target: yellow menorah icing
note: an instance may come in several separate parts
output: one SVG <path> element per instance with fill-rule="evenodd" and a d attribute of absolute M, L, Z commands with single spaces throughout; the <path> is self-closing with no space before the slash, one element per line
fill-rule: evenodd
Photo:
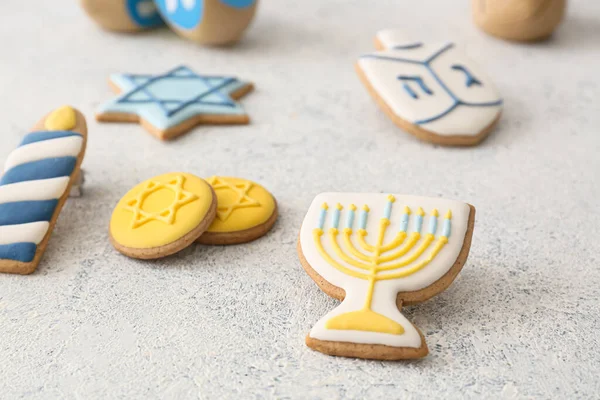
<path fill-rule="evenodd" d="M 446 213 L 443 234 L 436 237 L 438 211 L 435 209 L 430 212 L 430 232 L 422 235 L 420 231 L 425 213 L 420 207 L 416 213 L 416 230 L 408 235 L 406 231 L 411 210 L 405 206 L 403 217 L 403 226 L 392 241 L 384 244 L 385 235 L 390 223 L 391 206 L 396 199 L 390 194 L 386 207 L 385 216 L 380 220 L 377 239 L 373 244 L 367 243 L 366 219 L 370 208 L 365 205 L 362 209 L 360 229 L 354 231 L 352 227 L 356 205 L 349 205 L 350 215 L 346 227 L 341 232 L 337 227 L 339 223 L 339 213 L 343 208 L 339 203 L 335 207 L 332 226 L 325 235 L 323 228 L 326 213 L 329 208 L 327 204 L 323 204 L 318 227 L 313 230 L 313 236 L 316 247 L 322 258 L 342 273 L 369 282 L 366 300 L 361 310 L 341 314 L 327 321 L 326 328 L 337 330 L 354 330 L 386 333 L 399 335 L 404 333 L 404 328 L 395 321 L 371 309 L 376 282 L 404 278 L 414 274 L 427 266 L 439 253 L 448 242 L 452 214 L 450 210 Z M 323 245 L 324 235 L 330 242 L 333 254 L 328 253 Z M 357 269 L 353 269 L 341 264 L 336 258 Z M 388 271 L 394 271 L 403 268 L 401 271 L 382 273 Z M 353 241 L 354 236 L 359 247 Z M 426 257 L 421 259 L 426 252 Z"/>

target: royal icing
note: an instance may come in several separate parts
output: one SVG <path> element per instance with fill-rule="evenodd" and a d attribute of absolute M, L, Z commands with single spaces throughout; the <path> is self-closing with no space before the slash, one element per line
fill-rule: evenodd
<path fill-rule="evenodd" d="M 260 225 L 264 223 L 273 215 L 275 208 L 275 202 L 272 195 L 263 187 L 253 182 L 244 179 L 229 177 L 220 177 L 214 176 L 206 180 L 213 186 L 218 201 L 217 216 L 209 228 L 207 232 L 232 232 L 246 230 Z"/>
<path fill-rule="evenodd" d="M 133 188 L 119 201 L 112 214 L 110 225 L 110 232 L 113 239 L 121 245 L 130 248 L 140 249 L 158 247 L 172 243 L 181 238 L 198 226 L 206 218 L 213 200 L 213 196 L 209 183 L 193 175 L 185 173 L 170 173 L 155 177 L 141 183 Z"/>
<path fill-rule="evenodd" d="M 143 28 L 148 28 L 158 26 L 163 24 L 162 19 L 153 0 L 126 0 L 126 5 L 127 11 L 131 19 L 138 25 Z"/>
<path fill-rule="evenodd" d="M 65 130 L 69 130 L 75 128 L 76 124 L 76 114 L 73 108 L 69 106 L 64 106 L 57 109 L 50 114 L 46 119 L 45 124 L 45 128 L 50 131 Z"/>
<path fill-rule="evenodd" d="M 405 38 L 401 33 L 389 30 L 380 32 L 377 36 L 377 42 L 386 49 L 365 55 L 358 60 L 358 66 L 373 89 L 392 111 L 398 117 L 435 134 L 448 136 L 455 135 L 477 136 L 498 117 L 502 108 L 502 101 L 495 86 L 481 68 L 468 58 L 452 44 L 427 44 Z"/>
<path fill-rule="evenodd" d="M 320 319 L 310 332 L 310 337 L 321 340 L 420 348 L 421 340 L 418 331 L 399 311 L 395 302 L 398 292 L 414 292 L 425 288 L 443 277 L 455 263 L 462 248 L 468 227 L 470 208 L 467 204 L 451 200 L 401 195 L 343 193 L 326 193 L 317 196 L 310 207 L 302 226 L 300 234 L 301 250 L 309 265 L 327 281 L 345 290 L 345 299 L 339 306 Z"/>
<path fill-rule="evenodd" d="M 184 65 L 161 75 L 154 76 L 150 75 L 116 74 L 111 76 L 111 82 L 117 86 L 121 92 L 119 96 L 100 107 L 99 113 L 124 113 L 137 115 L 158 129 L 163 130 L 176 126 L 196 116 L 209 115 L 221 115 L 242 116 L 246 114 L 240 104 L 232 99 L 230 95 L 234 92 L 250 85 L 233 77 L 211 76 L 202 76 L 195 73 Z"/>
<path fill-rule="evenodd" d="M 19 146 L 10 154 L 5 165 L 5 172 L 0 181 L 0 259 L 24 262 L 30 262 L 34 259 L 38 245 L 46 235 L 60 199 L 65 193 L 83 147 L 83 138 L 79 133 L 67 131 L 43 131 L 27 134 Z M 54 112 L 46 119 L 45 127 L 60 129 L 77 125 L 71 119 L 70 113 L 75 111 L 68 107 L 64 107 Z"/>
<path fill-rule="evenodd" d="M 162 13 L 171 23 L 180 28 L 190 30 L 200 25 L 203 19 L 205 11 L 205 0 L 155 0 L 157 6 Z M 223 4 L 238 9 L 242 9 L 252 6 L 257 0 L 216 0 Z"/>

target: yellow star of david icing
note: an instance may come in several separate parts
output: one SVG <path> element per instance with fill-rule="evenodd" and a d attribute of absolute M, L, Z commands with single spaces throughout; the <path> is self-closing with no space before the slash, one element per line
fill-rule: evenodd
<path fill-rule="evenodd" d="M 152 220 L 161 221 L 167 224 L 173 224 L 176 216 L 177 210 L 181 207 L 199 198 L 193 193 L 184 190 L 182 186 L 184 181 L 183 175 L 179 175 L 167 183 L 152 181 L 148 181 L 145 188 L 132 200 L 130 200 L 124 208 L 133 212 L 133 217 L 131 227 L 135 229 Z M 149 196 L 162 189 L 169 189 L 173 191 L 174 195 L 173 201 L 165 208 L 157 212 L 147 212 L 143 210 L 143 203 Z"/>
<path fill-rule="evenodd" d="M 139 249 L 163 246 L 178 240 L 197 227 L 207 216 L 213 201 L 214 195 L 209 184 L 204 180 L 193 175 L 185 173 L 169 173 L 152 178 L 139 184 L 132 189 L 122 198 L 114 209 L 110 224 L 110 231 L 112 239 L 122 246 Z"/>
<path fill-rule="evenodd" d="M 275 202 L 272 195 L 262 186 L 254 182 L 240 178 L 212 176 L 208 181 L 215 191 L 218 201 L 217 216 L 208 230 L 208 232 L 234 232 L 249 229 L 264 223 L 272 216 L 275 209 Z"/>

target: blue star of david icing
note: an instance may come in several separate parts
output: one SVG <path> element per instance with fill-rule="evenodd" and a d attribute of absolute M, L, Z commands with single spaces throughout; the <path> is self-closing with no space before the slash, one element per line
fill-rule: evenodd
<path fill-rule="evenodd" d="M 203 20 L 205 5 L 205 0 L 154 0 L 157 6 L 165 17 L 176 26 L 183 29 L 192 29 L 198 26 Z M 224 4 L 235 9 L 243 9 L 252 6 L 257 0 L 216 0 Z"/>
<path fill-rule="evenodd" d="M 501 111 L 503 102 L 493 84 L 481 68 L 469 59 L 452 44 L 426 44 L 419 41 L 408 40 L 396 31 L 381 31 L 377 37 L 377 43 L 383 50 L 361 56 L 358 65 L 375 92 L 383 99 L 396 116 L 435 134 L 445 136 L 459 135 L 476 136 L 496 121 Z"/>
<path fill-rule="evenodd" d="M 247 116 L 241 105 L 231 98 L 232 93 L 250 86 L 248 82 L 243 82 L 233 77 L 199 75 L 183 65 L 161 75 L 115 74 L 110 77 L 111 82 L 120 90 L 121 94 L 100 107 L 98 115 L 113 113 L 135 114 L 159 130 L 165 130 L 178 125 L 195 116 L 217 115 L 228 116 Z"/>
<path fill-rule="evenodd" d="M 158 26 L 163 24 L 162 19 L 153 0 L 127 0 L 125 5 L 128 13 L 131 19 L 142 28 L 148 28 Z"/>

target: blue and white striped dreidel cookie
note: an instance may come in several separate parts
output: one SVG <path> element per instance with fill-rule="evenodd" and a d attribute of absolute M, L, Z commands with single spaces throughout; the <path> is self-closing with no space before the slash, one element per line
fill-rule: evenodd
<path fill-rule="evenodd" d="M 87 129 L 85 120 L 82 114 L 73 108 L 66 106 L 54 111 L 42 119 L 23 139 L 18 147 L 10 153 L 4 165 L 4 173 L 0 179 L 0 272 L 20 274 L 29 274 L 35 271 L 44 252 L 59 214 L 79 173 L 86 147 Z"/>
<path fill-rule="evenodd" d="M 164 20 L 180 35 L 197 43 L 209 45 L 224 45 L 233 43 L 239 40 L 253 19 L 259 0 L 154 0 Z"/>
<path fill-rule="evenodd" d="M 93 20 L 105 29 L 113 31 L 126 32 L 136 32 L 163 25 L 163 22 L 157 10 L 153 0 L 80 0 L 82 7 Z"/>

